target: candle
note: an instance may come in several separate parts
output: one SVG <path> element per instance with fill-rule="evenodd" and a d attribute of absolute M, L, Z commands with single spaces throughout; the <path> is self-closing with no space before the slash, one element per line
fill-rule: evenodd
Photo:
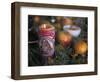
<path fill-rule="evenodd" d="M 51 55 L 51 58 L 54 54 L 54 50 L 55 36 L 55 30 L 53 26 L 49 24 L 42 24 L 41 26 L 40 24 L 39 31 L 39 36 L 40 38 L 39 43 L 40 49 L 42 56 L 50 57 Z"/>

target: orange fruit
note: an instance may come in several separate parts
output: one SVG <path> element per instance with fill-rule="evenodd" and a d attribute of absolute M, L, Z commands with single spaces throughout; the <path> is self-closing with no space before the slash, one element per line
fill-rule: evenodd
<path fill-rule="evenodd" d="M 74 50 L 75 48 L 75 53 L 77 54 L 81 54 L 81 55 L 85 54 L 88 48 L 88 46 L 86 42 L 82 40 L 78 41 L 75 45 Z"/>
<path fill-rule="evenodd" d="M 72 38 L 72 36 L 68 33 L 62 31 L 58 33 L 58 39 L 59 41 L 63 46 L 69 44 L 71 42 Z"/>

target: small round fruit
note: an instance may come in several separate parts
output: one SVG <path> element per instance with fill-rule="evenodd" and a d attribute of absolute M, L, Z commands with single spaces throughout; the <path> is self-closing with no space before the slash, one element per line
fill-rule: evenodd
<path fill-rule="evenodd" d="M 68 33 L 62 31 L 58 33 L 58 39 L 60 43 L 64 46 L 70 43 L 72 39 L 72 36 Z"/>
<path fill-rule="evenodd" d="M 73 20 L 70 18 L 64 18 L 64 25 L 73 25 Z"/>
<path fill-rule="evenodd" d="M 38 23 L 39 21 L 40 23 L 40 17 L 39 16 L 35 16 L 34 19 L 34 21 Z"/>
<path fill-rule="evenodd" d="M 62 20 L 62 17 L 61 16 L 57 16 L 56 19 L 57 23 L 58 22 Z"/>
<path fill-rule="evenodd" d="M 85 54 L 88 48 L 87 43 L 85 41 L 81 40 L 82 41 L 78 41 L 75 45 L 74 50 L 75 48 L 75 53 L 77 54 L 81 54 L 81 55 Z"/>

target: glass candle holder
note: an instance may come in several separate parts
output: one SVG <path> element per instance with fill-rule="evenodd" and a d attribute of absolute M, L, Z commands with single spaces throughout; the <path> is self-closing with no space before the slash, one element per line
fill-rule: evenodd
<path fill-rule="evenodd" d="M 48 57 L 52 57 L 54 54 L 55 49 L 54 51 L 55 36 L 55 29 L 52 25 L 48 24 L 42 24 L 41 26 L 40 24 L 39 31 L 39 40 L 40 38 L 39 43 L 40 51 L 42 55 L 43 56 Z"/>

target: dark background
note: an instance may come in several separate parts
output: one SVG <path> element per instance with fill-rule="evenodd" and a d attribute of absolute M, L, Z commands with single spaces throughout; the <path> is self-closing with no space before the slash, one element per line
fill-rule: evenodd
<path fill-rule="evenodd" d="M 53 65 L 64 65 L 79 64 L 84 64 L 88 63 L 87 60 L 87 56 L 89 55 L 87 55 L 84 57 L 80 55 L 78 55 L 78 56 L 74 58 L 70 55 L 73 54 L 73 47 L 75 43 L 76 42 L 81 39 L 83 39 L 87 41 L 87 26 L 88 28 L 87 24 L 88 26 L 87 22 L 87 18 L 79 17 L 72 17 L 76 25 L 78 25 L 81 29 L 81 33 L 78 38 L 73 38 L 73 40 L 71 44 L 72 45 L 67 46 L 69 47 L 64 48 L 60 45 L 59 44 L 59 43 L 56 39 L 55 46 L 55 53 L 53 57 L 53 63 L 51 64 L 45 63 L 47 60 L 41 55 L 39 51 L 39 47 L 38 40 L 39 40 L 38 33 L 38 29 L 41 21 L 45 21 L 48 22 L 53 25 L 56 24 L 56 20 L 56 16 L 39 16 L 40 18 L 40 22 L 38 22 L 34 21 L 34 19 L 35 15 L 29 15 L 28 18 L 28 66 L 38 66 Z M 61 28 L 62 26 L 63 28 L 62 22 L 61 20 L 60 24 L 61 22 Z M 55 20 L 55 22 L 52 23 L 52 20 Z M 62 28 L 59 30 L 64 30 Z M 56 29 L 58 30 L 60 29 Z"/>

